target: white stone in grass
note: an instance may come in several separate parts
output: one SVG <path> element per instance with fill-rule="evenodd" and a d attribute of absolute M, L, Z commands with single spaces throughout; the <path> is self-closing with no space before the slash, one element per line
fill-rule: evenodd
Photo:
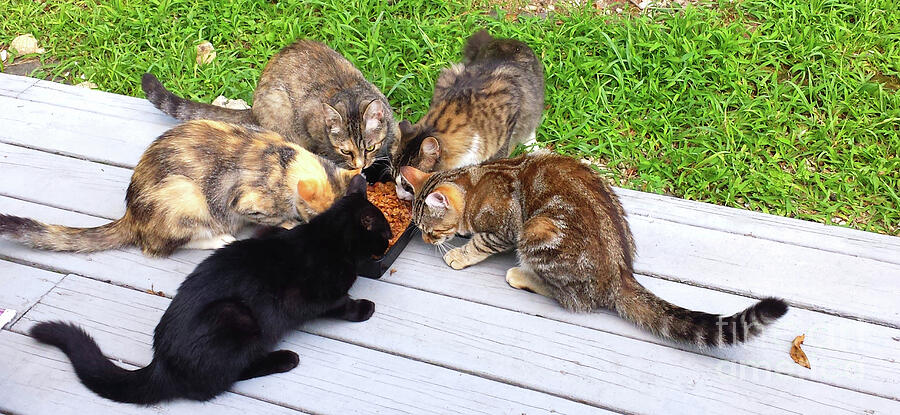
<path fill-rule="evenodd" d="M 9 49 L 15 50 L 18 56 L 19 55 L 35 54 L 33 53 L 41 54 L 45 52 L 45 49 L 38 47 L 38 43 L 34 36 L 30 34 L 21 35 L 15 38 L 10 44 Z"/>
<path fill-rule="evenodd" d="M 644 10 L 649 7 L 652 3 L 652 1 L 648 0 L 642 0 L 637 6 L 640 10 Z"/>
<path fill-rule="evenodd" d="M 215 49 L 211 43 L 207 41 L 205 41 L 196 46 L 196 63 L 199 65 L 212 63 L 211 62 L 215 59 L 216 55 Z"/>
<path fill-rule="evenodd" d="M 98 85 L 92 82 L 88 81 L 82 81 L 74 86 L 89 89 L 97 89 Z"/>
<path fill-rule="evenodd" d="M 8 55 L 8 51 L 4 49 L 5 50 L 0 51 L 0 62 L 6 62 L 7 59 L 9 54 Z"/>
<path fill-rule="evenodd" d="M 240 110 L 248 109 L 251 107 L 244 100 L 240 99 L 229 99 L 224 96 L 220 95 L 211 103 L 213 105 L 226 108 Z"/>

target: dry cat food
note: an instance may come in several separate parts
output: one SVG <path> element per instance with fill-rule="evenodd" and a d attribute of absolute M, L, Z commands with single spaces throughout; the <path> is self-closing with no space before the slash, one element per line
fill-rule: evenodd
<path fill-rule="evenodd" d="M 411 222 L 411 207 L 410 202 L 399 199 L 396 195 L 394 183 L 379 182 L 369 186 L 367 194 L 369 200 L 383 212 L 390 225 L 393 237 L 388 244 L 392 247 Z"/>

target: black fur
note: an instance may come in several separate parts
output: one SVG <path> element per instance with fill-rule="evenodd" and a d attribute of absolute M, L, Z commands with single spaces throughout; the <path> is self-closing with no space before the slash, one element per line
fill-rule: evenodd
<path fill-rule="evenodd" d="M 341 318 L 350 321 L 366 321 L 375 310 L 372 301 L 351 299 L 346 293 L 354 282 L 359 261 L 385 252 L 391 233 L 384 215 L 366 199 L 366 184 L 361 175 L 352 180 L 347 194 L 331 208 L 305 224 L 292 229 L 269 232 L 258 238 L 238 241 L 218 250 L 203 262 L 185 279 L 155 330 L 153 360 L 147 367 L 132 371 L 118 367 L 105 358 L 94 340 L 79 327 L 64 322 L 42 322 L 30 331 L 38 341 L 58 347 L 68 355 L 81 381 L 99 396 L 121 402 L 148 404 L 178 398 L 208 400 L 230 388 L 236 381 L 289 371 L 298 365 L 299 357 L 293 352 L 285 350 L 273 351 L 275 345 L 289 332 L 303 322 L 322 316 Z"/>

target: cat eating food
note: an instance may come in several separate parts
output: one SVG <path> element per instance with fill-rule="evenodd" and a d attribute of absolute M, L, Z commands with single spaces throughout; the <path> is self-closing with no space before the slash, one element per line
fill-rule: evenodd
<path fill-rule="evenodd" d="M 398 127 L 387 99 L 352 63 L 335 51 L 322 43 L 306 39 L 296 41 L 273 56 L 262 72 L 255 91 L 252 109 L 236 110 L 190 101 L 175 95 L 166 89 L 154 75 L 147 73 L 142 77 L 142 87 L 149 101 L 162 111 L 180 120 L 208 119 L 263 127 L 283 135 L 286 139 L 347 169 L 366 169 L 380 159 L 384 165 L 390 163 L 390 154 L 396 153 Z"/>
<path fill-rule="evenodd" d="M 534 139 L 544 106 L 544 78 L 542 65 L 532 50 L 523 42 L 512 39 L 496 39 L 483 29 L 471 36 L 464 47 L 462 62 L 443 70 L 436 83 L 429 111 L 414 126 L 406 121 L 400 122 L 401 142 L 393 166 L 398 167 L 408 165 L 425 172 L 442 171 L 509 156 L 516 146 Z M 406 200 L 412 200 L 412 195 L 399 172 L 395 172 L 398 196 Z"/>
<path fill-rule="evenodd" d="M 610 308 L 626 319 L 662 337 L 703 347 L 728 345 L 742 342 L 759 333 L 762 326 L 772 323 L 788 311 L 784 300 L 767 298 L 733 316 L 720 316 L 686 309 L 665 301 L 643 287 L 633 276 L 634 242 L 623 210 L 611 188 L 589 167 L 572 158 L 548 154 L 534 154 L 436 173 L 426 173 L 411 167 L 401 167 L 401 174 L 414 188 L 413 221 L 420 229 L 425 242 L 440 245 L 459 234 L 473 236 L 466 244 L 446 252 L 443 261 L 456 270 L 476 264 L 496 253 L 515 249 L 520 265 L 507 270 L 506 280 L 512 287 L 531 291 L 556 300 L 566 309 L 584 312 L 600 308 Z"/>
<path fill-rule="evenodd" d="M 79 378 L 90 389 L 102 397 L 120 402 L 148 404 L 180 398 L 204 401 L 224 392 L 238 381 L 289 371 L 298 365 L 299 355 L 289 350 L 272 351 L 281 339 L 304 322 L 322 316 L 333 317 L 355 322 L 367 321 L 374 312 L 374 302 L 349 298 L 347 293 L 357 277 L 356 268 L 359 262 L 373 255 L 383 255 L 391 234 L 386 220 L 379 210 L 366 200 L 366 184 L 361 175 L 351 181 L 347 193 L 329 209 L 309 222 L 291 229 L 272 232 L 263 237 L 238 241 L 218 250 L 200 264 L 184 281 L 155 329 L 152 361 L 144 368 L 130 371 L 115 365 L 103 355 L 97 343 L 78 326 L 61 322 L 42 322 L 33 327 L 29 333 L 38 341 L 58 347 L 69 357 Z"/>
<path fill-rule="evenodd" d="M 330 206 L 342 194 L 350 180 L 359 170 L 344 170 L 271 132 L 219 122 L 201 120 L 182 124 L 164 133 L 149 146 L 136 166 L 126 193 L 126 211 L 122 218 L 100 227 L 78 228 L 44 224 L 31 219 L 0 214 L 0 235 L 36 248 L 59 251 L 93 252 L 134 244 L 151 256 L 168 256 L 178 248 L 215 249 L 235 240 L 233 235 L 247 223 L 288 227 L 307 221 Z"/>

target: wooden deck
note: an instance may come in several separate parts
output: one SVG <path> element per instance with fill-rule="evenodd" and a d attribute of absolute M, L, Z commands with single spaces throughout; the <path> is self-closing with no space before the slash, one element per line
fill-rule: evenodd
<path fill-rule="evenodd" d="M 209 251 L 181 251 L 169 259 L 148 259 L 132 248 L 91 254 L 49 254 L 0 240 L 0 307 L 20 310 L 16 320 L 0 333 L 0 411 L 16 414 L 236 413 L 419 414 L 663 413 L 668 414 L 729 413 L 900 414 L 900 238 L 851 230 L 620 189 L 638 247 L 637 278 L 657 294 L 680 305 L 717 313 L 734 313 L 764 296 L 780 296 L 791 302 L 792 311 L 758 338 L 743 346 L 707 352 L 659 340 L 608 312 L 572 315 L 545 298 L 508 288 L 503 277 L 514 258 L 498 257 L 464 271 L 452 271 L 430 247 L 415 239 L 395 263 L 396 272 L 379 280 L 360 279 L 350 294 L 377 302 L 376 314 L 363 324 L 321 320 L 290 336 L 283 346 L 301 355 L 300 367 L 288 373 L 238 383 L 232 391 L 208 403 L 178 402 L 145 407 L 117 404 L 96 397 L 78 382 L 65 355 L 26 336 L 35 321 L 63 318 L 85 326 L 108 355 L 129 367 L 147 364 L 151 358 L 152 331 L 182 279 Z M 95 225 L 120 217 L 131 168 L 152 139 L 176 123 L 143 100 L 22 77 L 0 75 L 0 211 L 68 225 Z M 788 354 L 791 339 L 804 333 L 811 370 L 793 363 Z"/>

